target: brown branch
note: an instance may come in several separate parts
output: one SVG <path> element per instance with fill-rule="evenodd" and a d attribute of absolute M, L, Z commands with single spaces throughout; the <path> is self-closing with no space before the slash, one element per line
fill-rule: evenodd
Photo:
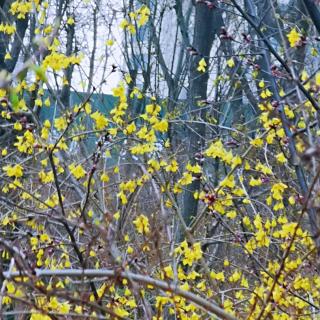
<path fill-rule="evenodd" d="M 35 276 L 38 278 L 55 276 L 62 277 L 88 277 L 92 278 L 97 277 L 106 277 L 110 278 L 117 277 L 134 281 L 144 285 L 151 285 L 165 291 L 168 291 L 176 295 L 180 296 L 197 305 L 204 310 L 227 320 L 237 320 L 236 317 L 228 313 L 218 306 L 215 302 L 205 299 L 190 292 L 183 290 L 173 283 L 168 283 L 164 281 L 155 279 L 151 277 L 130 272 L 120 272 L 108 269 L 61 269 L 57 270 L 45 269 L 35 269 Z M 22 276 L 23 272 L 17 271 L 15 272 L 3 272 L 4 278 L 9 279 Z"/>

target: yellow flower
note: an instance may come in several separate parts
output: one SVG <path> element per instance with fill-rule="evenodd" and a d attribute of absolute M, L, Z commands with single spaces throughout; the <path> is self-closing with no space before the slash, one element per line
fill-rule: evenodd
<path fill-rule="evenodd" d="M 120 198 L 122 204 L 125 205 L 129 202 L 128 201 L 127 197 L 123 191 L 122 191 L 118 193 L 118 197 Z"/>
<path fill-rule="evenodd" d="M 150 166 L 149 172 L 151 172 L 158 171 L 160 168 L 161 167 L 159 162 L 158 161 L 154 159 L 150 159 L 148 162 L 148 163 Z"/>
<path fill-rule="evenodd" d="M 29 130 L 25 132 L 23 136 L 17 136 L 17 139 L 18 141 L 14 143 L 14 147 L 15 145 L 19 151 L 19 152 L 24 153 L 32 154 L 33 152 L 33 148 L 35 141 L 35 139 L 32 133 Z"/>
<path fill-rule="evenodd" d="M 267 98 L 272 96 L 272 92 L 268 89 L 264 90 L 263 90 L 260 95 L 262 97 L 260 98 L 266 99 L 267 99 Z"/>
<path fill-rule="evenodd" d="M 91 114 L 92 110 L 90 103 L 86 103 L 84 107 L 84 110 L 86 114 Z"/>
<path fill-rule="evenodd" d="M 290 44 L 290 47 L 296 47 L 299 42 L 301 39 L 301 34 L 297 32 L 296 28 L 294 26 L 293 30 L 292 28 L 289 34 L 287 34 L 287 37 Z"/>
<path fill-rule="evenodd" d="M 230 219 L 235 219 L 237 215 L 236 211 L 234 210 L 227 212 L 226 216 Z"/>
<path fill-rule="evenodd" d="M 125 134 L 129 135 L 136 131 L 136 126 L 134 122 L 132 122 L 132 123 L 128 125 L 124 131 Z"/>
<path fill-rule="evenodd" d="M 317 72 L 315 77 L 315 81 L 317 86 L 320 86 L 320 72 Z"/>
<path fill-rule="evenodd" d="M 67 126 L 67 120 L 63 117 L 59 117 L 54 120 L 54 124 L 55 128 L 59 131 L 63 131 Z"/>
<path fill-rule="evenodd" d="M 64 68 L 68 67 L 69 63 L 68 64 L 67 60 L 63 60 L 66 58 L 63 54 L 59 54 L 59 53 L 54 52 L 44 58 L 43 65 L 46 68 L 51 67 L 54 71 L 58 71 Z"/>
<path fill-rule="evenodd" d="M 50 25 L 46 27 L 43 31 L 45 34 L 50 34 L 52 31 L 53 30 L 52 25 Z"/>
<path fill-rule="evenodd" d="M 99 130 L 105 129 L 105 128 L 108 124 L 108 119 L 102 114 L 98 111 L 94 112 L 96 113 L 91 114 L 90 118 L 91 117 L 94 121 L 95 119 L 95 125 L 98 131 Z"/>
<path fill-rule="evenodd" d="M 231 164 L 234 158 L 232 152 L 224 149 L 223 144 L 221 140 L 217 140 L 217 141 L 211 144 L 209 148 L 205 151 L 205 155 L 209 157 L 216 158 L 222 158 L 220 159 L 228 164 Z"/>
<path fill-rule="evenodd" d="M 139 233 L 144 234 L 148 234 L 150 231 L 149 221 L 147 217 L 144 215 L 139 215 L 133 222 L 134 226 L 135 225 L 138 232 Z"/>
<path fill-rule="evenodd" d="M 167 265 L 169 266 L 164 267 L 164 270 L 166 277 L 173 279 L 174 277 L 174 273 L 171 265 Z"/>
<path fill-rule="evenodd" d="M 188 185 L 192 183 L 193 179 L 192 174 L 188 173 L 190 172 L 185 172 L 184 171 L 183 176 L 179 181 L 180 184 L 183 185 Z"/>
<path fill-rule="evenodd" d="M 118 307 L 114 309 L 115 314 L 120 317 L 123 318 L 127 318 L 129 315 L 129 313 L 124 309 L 120 307 Z"/>
<path fill-rule="evenodd" d="M 285 104 L 284 110 L 285 114 L 289 119 L 293 119 L 295 117 L 294 113 L 287 104 L 286 106 Z M 319 78 L 319 82 L 320 84 L 320 80 Z"/>
<path fill-rule="evenodd" d="M 290 196 L 288 200 L 291 205 L 293 205 L 297 202 L 296 201 L 294 196 Z"/>
<path fill-rule="evenodd" d="M 232 57 L 226 61 L 228 67 L 231 68 L 235 66 L 235 63 L 233 58 Z"/>
<path fill-rule="evenodd" d="M 223 309 L 224 307 L 225 311 L 230 313 L 233 312 L 233 303 L 230 299 L 226 299 L 223 304 Z"/>
<path fill-rule="evenodd" d="M 255 233 L 255 237 L 257 245 L 259 245 L 259 247 L 266 246 L 264 247 L 268 247 L 270 243 L 270 239 L 267 236 L 266 232 L 264 230 L 260 229 Z"/>
<path fill-rule="evenodd" d="M 193 167 L 189 162 L 186 166 L 186 169 L 190 172 L 197 174 L 202 172 L 201 166 L 199 164 L 195 164 Z"/>
<path fill-rule="evenodd" d="M 15 33 L 16 29 L 13 25 L 5 24 L 1 23 L 0 26 L 0 32 L 2 32 L 6 34 L 11 35 Z"/>
<path fill-rule="evenodd" d="M 145 109 L 147 113 L 151 114 L 156 116 L 161 111 L 161 107 L 159 105 L 152 103 L 154 104 L 150 104 L 146 105 Z"/>
<path fill-rule="evenodd" d="M 126 73 L 128 74 L 125 74 L 125 80 L 127 84 L 130 84 L 132 82 L 132 78 L 131 78 L 130 74 Z"/>
<path fill-rule="evenodd" d="M 43 242 L 50 242 L 51 240 L 49 235 L 44 233 L 45 234 L 43 234 L 40 236 L 40 240 Z"/>
<path fill-rule="evenodd" d="M 184 257 L 182 263 L 184 264 L 182 265 L 187 265 L 192 266 L 193 262 L 201 259 L 203 252 L 202 254 L 201 244 L 200 242 L 194 243 L 192 247 L 189 247 L 189 246 L 186 240 L 182 242 L 179 247 L 175 249 L 175 253 L 178 254 L 183 254 Z"/>
<path fill-rule="evenodd" d="M 168 130 L 168 121 L 164 119 L 160 121 L 153 125 L 153 128 L 158 131 L 161 132 L 167 132 Z"/>
<path fill-rule="evenodd" d="M 14 129 L 18 131 L 21 131 L 22 129 L 22 124 L 20 122 L 16 122 L 14 125 Z"/>
<path fill-rule="evenodd" d="M 39 313 L 35 310 L 33 310 L 31 315 L 30 320 L 51 320 L 51 317 L 48 316 L 44 314 L 40 313 Z"/>
<path fill-rule="evenodd" d="M 236 271 L 229 277 L 229 281 L 232 282 L 237 282 L 241 277 L 241 272 Z"/>
<path fill-rule="evenodd" d="M 305 82 L 307 79 L 308 81 L 309 76 L 306 70 L 304 69 L 301 74 L 300 79 Z"/>
<path fill-rule="evenodd" d="M 23 169 L 21 165 L 17 164 L 18 165 L 10 166 L 9 165 L 4 167 L 3 166 L 3 171 L 5 171 L 8 177 L 14 177 L 18 178 L 23 176 Z"/>
<path fill-rule="evenodd" d="M 129 24 L 127 28 L 132 35 L 136 34 L 136 29 L 134 25 L 133 24 Z"/>
<path fill-rule="evenodd" d="M 81 165 L 82 164 L 80 164 L 76 166 L 74 165 L 76 164 L 71 164 L 70 166 L 69 164 L 69 169 L 72 175 L 77 179 L 79 179 L 85 176 L 86 174 L 86 172 Z"/>
<path fill-rule="evenodd" d="M 120 28 L 123 29 L 125 29 L 129 24 L 127 20 L 125 19 L 123 19 L 120 24 Z"/>
<path fill-rule="evenodd" d="M 49 137 L 49 132 L 48 128 L 44 127 L 41 129 L 41 138 L 45 140 L 47 140 Z"/>
<path fill-rule="evenodd" d="M 286 163 L 287 161 L 287 160 L 284 154 L 282 153 L 284 152 L 280 152 L 280 153 L 276 155 L 276 158 L 278 162 L 282 163 Z"/>
<path fill-rule="evenodd" d="M 312 49 L 311 47 L 311 55 L 315 57 L 316 56 L 318 56 L 318 50 L 317 49 L 313 47 Z"/>
<path fill-rule="evenodd" d="M 177 161 L 174 159 L 173 159 L 170 164 L 165 167 L 165 170 L 168 172 L 177 172 L 177 171 L 179 167 Z"/>
<path fill-rule="evenodd" d="M 32 5 L 31 1 L 16 1 L 12 3 L 9 11 L 14 15 L 17 15 L 17 18 L 20 19 L 25 19 L 26 14 L 28 14 L 32 9 Z"/>
<path fill-rule="evenodd" d="M 204 58 L 202 58 L 199 62 L 199 64 L 197 70 L 197 71 L 201 72 L 205 72 L 206 70 L 207 64 Z"/>
<path fill-rule="evenodd" d="M 105 173 L 104 173 L 100 176 L 100 180 L 103 182 L 108 182 L 109 180 L 109 176 Z"/>
<path fill-rule="evenodd" d="M 251 178 L 249 182 L 249 185 L 252 186 L 259 186 L 263 183 L 262 182 L 261 178 L 258 178 L 256 179 L 252 177 Z"/>
<path fill-rule="evenodd" d="M 248 227 L 249 226 L 251 225 L 251 222 L 249 217 L 248 216 L 244 216 L 246 217 L 243 217 L 242 222 L 243 220 L 244 225 Z"/>
<path fill-rule="evenodd" d="M 280 182 L 281 183 L 276 183 L 272 186 L 271 190 L 272 196 L 275 200 L 282 200 L 283 198 L 283 194 L 284 190 L 288 188 L 287 185 L 284 184 Z"/>
<path fill-rule="evenodd" d="M 50 107 L 50 99 L 49 97 L 47 98 L 46 98 L 45 102 L 44 100 L 44 104 L 46 107 Z"/>
<path fill-rule="evenodd" d="M 210 275 L 211 279 L 214 279 L 215 280 L 224 282 L 225 281 L 225 277 L 223 272 L 221 272 L 217 273 L 213 271 L 209 273 L 211 274 Z"/>
<path fill-rule="evenodd" d="M 54 176 L 52 171 L 46 172 L 45 173 L 42 169 L 38 174 L 39 178 L 41 182 L 46 184 L 54 181 Z"/>
<path fill-rule="evenodd" d="M 235 186 L 234 176 L 233 175 L 229 175 L 231 176 L 227 176 L 222 182 L 221 180 L 220 186 L 225 187 L 234 188 Z"/>
<path fill-rule="evenodd" d="M 137 22 L 138 27 L 140 27 L 144 25 L 148 22 L 150 14 L 150 9 L 148 7 L 144 6 L 140 8 L 137 13 L 139 18 Z"/>
<path fill-rule="evenodd" d="M 67 21 L 68 26 L 69 25 L 73 25 L 75 23 L 74 18 L 70 16 Z"/>
<path fill-rule="evenodd" d="M 254 146 L 255 147 L 261 147 L 263 145 L 263 141 L 262 139 L 258 137 L 259 138 L 256 138 L 250 141 L 250 144 Z"/>
<path fill-rule="evenodd" d="M 5 55 L 4 60 L 8 60 L 12 59 L 12 57 L 10 53 L 8 51 Z"/>
<path fill-rule="evenodd" d="M 44 126 L 45 127 L 49 129 L 51 126 L 51 124 L 49 120 L 47 120 L 49 119 L 45 120 L 43 124 Z"/>
<path fill-rule="evenodd" d="M 108 39 L 105 44 L 108 46 L 112 46 L 114 44 L 114 40 L 112 39 Z"/>

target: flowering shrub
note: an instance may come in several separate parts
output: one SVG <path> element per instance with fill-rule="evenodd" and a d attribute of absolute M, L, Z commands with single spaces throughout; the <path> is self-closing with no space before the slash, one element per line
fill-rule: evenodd
<path fill-rule="evenodd" d="M 196 1 L 194 8 L 185 8 L 178 0 L 173 8 L 159 1 L 155 6 L 130 2 L 121 10 L 112 9 L 109 27 L 121 32 L 123 43 L 114 37 L 111 28 L 103 44 L 106 55 L 98 58 L 99 27 L 105 16 L 100 5 L 84 1 L 80 10 L 61 0 L 60 6 L 38 1 L 14 1 L 8 8 L 9 21 L 1 23 L 0 30 L 8 44 L 2 55 L 1 89 L 0 202 L 0 252 L 1 256 L 0 299 L 1 319 L 24 316 L 29 319 L 227 319 L 317 319 L 320 306 L 318 260 L 320 251 L 319 232 L 319 108 L 320 74 L 317 67 L 318 54 L 313 15 L 303 17 L 302 21 L 292 21 L 278 7 L 277 1 L 271 4 L 270 14 L 277 23 L 274 35 L 265 19 L 262 26 L 244 2 L 232 1 Z M 168 66 L 164 49 L 170 49 L 170 42 L 162 43 L 161 19 L 173 10 L 177 29 L 171 71 Z M 116 72 L 122 79 L 112 85 L 112 95 L 116 102 L 110 110 L 102 101 L 93 103 L 93 94 L 103 91 L 105 82 Z M 78 49 L 81 33 L 89 32 L 81 19 L 92 14 L 93 28 L 91 53 L 85 45 Z M 202 22 L 211 24 L 212 18 L 230 23 L 228 30 L 222 24 L 213 39 L 203 37 Z M 109 49 L 118 45 L 128 67 L 108 63 Z M 99 58 L 110 72 L 99 85 L 94 68 Z M 84 87 L 80 103 L 70 103 L 70 91 L 76 85 Z M 30 52 L 23 55 L 25 34 L 31 35 Z M 22 32 L 21 23 L 27 21 L 32 25 Z M 16 66 L 18 57 L 24 57 L 21 68 Z M 188 90 L 188 98 L 181 97 L 185 86 Z M 88 83 L 75 83 L 86 75 Z M 141 67 L 131 65 L 140 57 Z M 186 30 L 195 36 L 191 44 Z M 112 20 L 120 11 L 121 19 Z M 42 117 L 50 111 L 53 117 Z"/>

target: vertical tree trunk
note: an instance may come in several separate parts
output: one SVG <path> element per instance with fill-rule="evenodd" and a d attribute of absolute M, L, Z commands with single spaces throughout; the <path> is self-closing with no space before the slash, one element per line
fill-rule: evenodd
<path fill-rule="evenodd" d="M 189 94 L 188 98 L 189 110 L 193 117 L 202 118 L 204 117 L 204 112 L 200 110 L 198 105 L 199 101 L 207 99 L 208 72 L 201 73 L 197 69 L 200 60 L 204 58 L 207 64 L 207 70 L 209 66 L 209 57 L 214 38 L 223 24 L 221 10 L 214 7 L 212 8 L 204 3 L 198 3 L 196 7 L 193 40 L 193 47 L 197 50 L 198 55 L 194 57 L 190 63 L 190 71 Z M 196 163 L 195 157 L 196 153 L 200 152 L 204 149 L 205 135 L 205 124 L 192 124 L 189 133 L 188 156 L 192 164 Z M 185 192 L 183 199 L 183 213 L 186 224 L 189 225 L 193 217 L 197 215 L 198 202 L 194 197 L 194 192 L 200 189 L 200 180 L 194 180 L 193 182 Z M 215 1 L 209 1 L 213 3 Z"/>
<path fill-rule="evenodd" d="M 64 71 L 64 76 L 68 83 L 68 84 L 63 85 L 63 87 L 60 95 L 60 99 L 64 107 L 64 108 L 68 109 L 69 108 L 70 100 L 70 86 L 74 67 L 75 66 L 71 65 L 65 70 Z M 75 26 L 73 25 L 68 25 L 67 28 L 67 37 L 66 54 L 67 56 L 71 56 L 73 52 L 73 45 L 75 34 Z"/>
<path fill-rule="evenodd" d="M 314 0 L 302 0 L 309 14 L 312 21 L 318 32 L 319 34 L 320 32 L 320 12 Z"/>

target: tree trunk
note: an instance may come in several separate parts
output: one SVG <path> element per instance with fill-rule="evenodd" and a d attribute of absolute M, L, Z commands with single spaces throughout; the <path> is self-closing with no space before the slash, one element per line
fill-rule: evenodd
<path fill-rule="evenodd" d="M 207 98 L 207 87 L 209 75 L 207 71 L 209 66 L 209 57 L 214 38 L 219 31 L 223 23 L 221 10 L 214 7 L 210 8 L 207 4 L 199 3 L 196 6 L 193 41 L 193 48 L 199 53 L 191 60 L 189 72 L 190 76 L 188 100 L 189 111 L 193 118 L 204 119 L 204 111 L 201 111 L 198 105 L 199 101 L 206 100 Z M 188 157 L 192 165 L 196 163 L 195 155 L 199 152 L 203 151 L 205 139 L 205 124 L 200 124 L 192 124 L 188 133 L 189 140 L 188 151 Z M 188 186 L 188 190 L 185 191 L 183 199 L 183 214 L 186 224 L 189 225 L 193 217 L 197 216 L 198 201 L 194 197 L 194 193 L 200 189 L 200 180 L 196 179 Z M 197 69 L 199 62 L 203 57 L 207 64 L 207 70 L 203 73 L 198 71 Z M 209 1 L 213 3 L 215 1 Z"/>

